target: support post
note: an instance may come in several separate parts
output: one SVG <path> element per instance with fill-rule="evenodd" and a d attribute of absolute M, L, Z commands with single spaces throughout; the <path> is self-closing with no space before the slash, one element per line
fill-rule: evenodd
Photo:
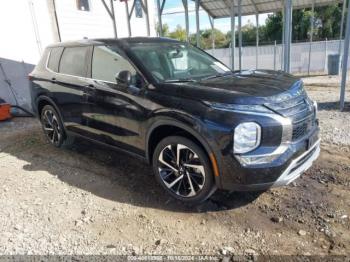
<path fill-rule="evenodd" d="M 345 92 L 347 76 L 348 68 L 349 45 L 350 44 L 350 3 L 348 6 L 347 17 L 346 28 L 345 33 L 346 31 L 344 43 L 343 57 L 342 76 L 341 83 L 340 102 L 340 110 L 343 111 L 345 106 Z"/>
<path fill-rule="evenodd" d="M 33 1 L 29 1 L 29 6 L 32 19 L 33 26 L 34 28 L 34 32 L 36 40 L 37 48 L 38 46 L 38 50 L 40 57 L 42 54 L 42 47 L 41 43 L 40 36 L 38 29 L 38 25 L 35 13 Z"/>
<path fill-rule="evenodd" d="M 285 0 L 285 6 L 284 4 L 285 9 L 284 14 L 285 14 L 284 25 L 285 29 L 284 36 L 285 45 L 284 50 L 284 71 L 288 73 L 292 72 L 291 71 L 291 65 L 290 61 L 291 55 L 292 25 L 292 0 Z"/>
<path fill-rule="evenodd" d="M 215 47 L 215 34 L 214 30 L 215 30 L 214 20 L 215 22 L 214 18 L 210 17 L 209 13 L 208 16 L 211 27 L 212 31 L 211 35 L 212 39 L 212 49 L 214 53 Z"/>
<path fill-rule="evenodd" d="M 235 7 L 234 0 L 231 0 L 230 17 L 231 15 L 231 68 L 234 72 L 235 68 L 235 48 L 236 44 L 235 29 Z"/>
<path fill-rule="evenodd" d="M 199 15 L 199 0 L 195 0 L 195 7 L 196 23 L 196 46 L 199 47 L 200 47 L 200 32 Z"/>
<path fill-rule="evenodd" d="M 284 0 L 281 1 L 282 5 L 282 35 L 281 52 L 281 70 L 283 70 L 284 64 L 284 56 L 285 40 L 285 9 L 284 4 L 285 6 Z"/>
<path fill-rule="evenodd" d="M 257 12 L 256 17 L 256 69 L 258 69 L 258 57 L 259 53 L 258 55 L 259 47 L 259 15 Z"/>
<path fill-rule="evenodd" d="M 110 0 L 111 11 L 112 15 L 113 26 L 115 38 L 117 38 L 117 30 L 115 18 L 115 14 L 113 0 Z"/>
<path fill-rule="evenodd" d="M 59 42 L 63 41 L 61 39 L 60 27 L 59 26 L 57 11 L 56 8 L 56 1 L 54 0 L 52 2 L 53 12 L 54 10 L 54 16 L 57 33 L 58 41 Z M 50 1 L 48 4 L 50 5 Z"/>
<path fill-rule="evenodd" d="M 344 26 L 345 11 L 346 9 L 347 0 L 344 0 L 343 3 L 342 9 L 341 24 L 340 28 L 339 43 L 338 49 L 339 59 L 339 73 L 340 75 L 342 53 L 342 45 Z"/>
<path fill-rule="evenodd" d="M 162 17 L 162 10 L 160 2 L 160 0 L 157 0 L 157 6 L 158 20 L 158 24 L 159 32 L 158 32 L 160 37 L 164 36 L 163 35 Z"/>
<path fill-rule="evenodd" d="M 325 41 L 325 61 L 324 59 L 325 63 L 324 66 L 324 70 L 326 73 L 327 69 L 328 53 L 328 38 L 326 38 Z"/>
<path fill-rule="evenodd" d="M 312 5 L 312 10 L 311 8 L 312 15 L 310 19 L 310 27 L 311 25 L 310 32 L 310 39 L 309 46 L 308 63 L 308 75 L 310 75 L 311 59 L 312 44 L 313 40 L 314 26 L 314 12 L 315 0 L 313 0 Z"/>
<path fill-rule="evenodd" d="M 147 32 L 147 36 L 150 36 L 150 22 L 149 15 L 148 4 L 148 0 L 145 0 L 145 4 L 144 11 L 146 14 L 146 20 Z"/>
<path fill-rule="evenodd" d="M 188 0 L 182 0 L 183 6 L 184 6 L 185 14 L 186 30 L 186 41 L 189 42 L 189 21 L 188 6 Z"/>
<path fill-rule="evenodd" d="M 277 51 L 277 43 L 275 39 L 274 44 L 274 70 L 276 70 L 276 65 Z"/>
<path fill-rule="evenodd" d="M 125 6 L 127 18 L 128 32 L 129 37 L 131 37 L 131 30 L 130 17 L 129 12 L 128 1 L 125 1 Z"/>
<path fill-rule="evenodd" d="M 102 0 L 102 2 L 104 6 L 112 21 L 114 34 L 115 38 L 117 38 L 117 29 L 115 19 L 115 15 L 113 1 L 114 0 L 110 0 L 110 9 L 107 5 L 105 1 L 106 0 Z"/>
<path fill-rule="evenodd" d="M 242 0 L 238 0 L 238 19 L 239 41 L 239 71 L 242 71 Z"/>

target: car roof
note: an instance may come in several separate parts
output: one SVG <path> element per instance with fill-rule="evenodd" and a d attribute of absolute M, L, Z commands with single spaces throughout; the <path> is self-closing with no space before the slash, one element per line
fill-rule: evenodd
<path fill-rule="evenodd" d="M 179 41 L 173 39 L 161 37 L 131 37 L 129 38 L 121 38 L 117 39 L 113 38 L 103 38 L 89 39 L 85 39 L 73 41 L 60 42 L 53 44 L 52 44 L 47 47 L 59 47 L 80 46 L 101 45 L 120 45 L 132 43 L 179 43 Z"/>

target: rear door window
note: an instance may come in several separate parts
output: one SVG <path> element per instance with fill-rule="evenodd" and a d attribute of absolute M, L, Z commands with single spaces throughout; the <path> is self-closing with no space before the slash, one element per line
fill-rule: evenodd
<path fill-rule="evenodd" d="M 87 58 L 89 48 L 87 47 L 68 47 L 64 49 L 60 62 L 59 67 L 59 73 L 77 76 L 84 77 L 86 76 L 87 69 L 86 56 Z"/>
<path fill-rule="evenodd" d="M 52 48 L 50 51 L 49 59 L 48 62 L 47 67 L 51 70 L 55 72 L 58 72 L 58 68 L 61 55 L 64 48 L 62 47 L 58 47 L 56 48 Z"/>

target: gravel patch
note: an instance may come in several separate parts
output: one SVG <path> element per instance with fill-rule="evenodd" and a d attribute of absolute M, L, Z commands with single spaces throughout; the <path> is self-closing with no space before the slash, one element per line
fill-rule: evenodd
<path fill-rule="evenodd" d="M 341 147 L 345 150 L 350 146 L 350 89 L 347 85 L 346 96 L 346 106 L 344 112 L 339 112 L 339 105 L 340 89 L 339 85 L 340 81 L 340 76 L 320 76 L 318 77 L 311 77 L 303 79 L 306 88 L 310 97 L 318 102 L 319 112 L 318 118 L 319 117 L 321 129 L 321 136 L 324 144 L 329 144 Z"/>

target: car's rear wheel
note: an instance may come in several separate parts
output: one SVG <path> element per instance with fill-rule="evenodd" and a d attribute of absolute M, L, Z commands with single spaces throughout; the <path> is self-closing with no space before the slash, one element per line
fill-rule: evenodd
<path fill-rule="evenodd" d="M 158 145 L 157 145 L 153 155 L 153 166 L 154 172 L 158 181 L 168 193 L 178 200 L 193 204 L 197 204 L 202 202 L 208 198 L 215 190 L 214 180 L 210 163 L 206 153 L 202 148 L 192 141 L 184 137 L 177 136 L 165 137 Z"/>
<path fill-rule="evenodd" d="M 74 141 L 74 137 L 68 136 L 70 137 L 67 136 L 64 130 L 63 124 L 56 110 L 50 105 L 45 105 L 41 112 L 41 122 L 44 133 L 48 141 L 53 145 L 57 147 L 67 146 L 71 145 Z"/>

